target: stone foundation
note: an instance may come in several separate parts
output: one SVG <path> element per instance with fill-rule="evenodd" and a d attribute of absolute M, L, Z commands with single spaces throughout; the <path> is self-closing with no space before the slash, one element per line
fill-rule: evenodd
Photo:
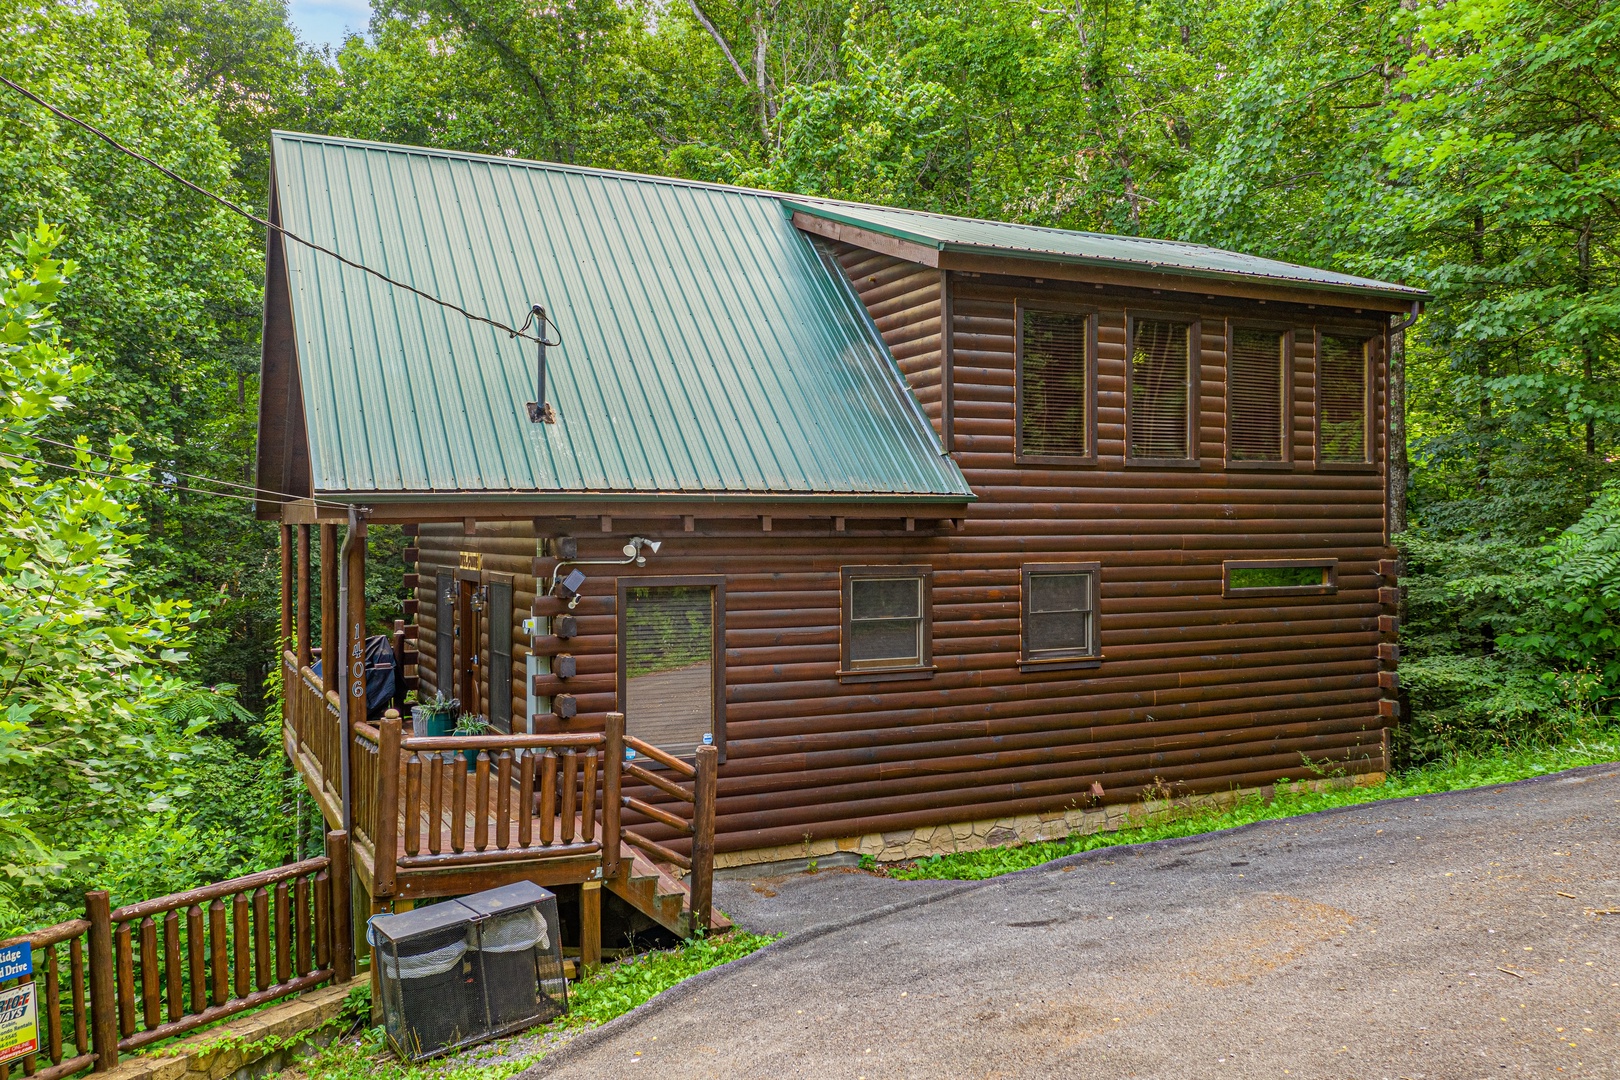
<path fill-rule="evenodd" d="M 1387 777 L 1382 771 L 1313 781 L 1283 782 L 1262 788 L 1239 789 L 1172 800 L 1157 800 L 1090 808 L 1077 808 L 825 840 L 738 852 L 720 852 L 715 857 L 716 869 L 771 863 L 796 863 L 845 853 L 871 857 L 878 862 L 891 862 L 1019 844 L 1058 840 L 1073 836 L 1138 827 L 1164 819 L 1168 814 L 1195 808 L 1228 806 L 1257 795 L 1269 800 L 1278 792 L 1319 791 L 1380 785 Z"/>

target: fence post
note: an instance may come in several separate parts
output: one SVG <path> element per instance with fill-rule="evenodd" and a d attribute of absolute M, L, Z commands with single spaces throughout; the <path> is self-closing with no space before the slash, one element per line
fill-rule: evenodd
<path fill-rule="evenodd" d="M 613 879 L 618 875 L 621 852 L 620 829 L 621 795 L 621 774 L 624 758 L 624 737 L 625 715 L 620 712 L 609 712 L 606 718 L 606 740 L 603 765 L 602 842 L 604 879 Z"/>
<path fill-rule="evenodd" d="M 86 916 L 91 925 L 88 934 L 88 946 L 90 973 L 92 1044 L 96 1058 L 94 1072 L 108 1072 L 118 1064 L 118 1035 L 109 893 L 104 890 L 92 890 L 85 894 Z"/>
<path fill-rule="evenodd" d="M 340 830 L 326 832 L 325 852 L 329 860 L 330 901 L 331 907 L 333 984 L 345 983 L 353 977 L 354 959 L 352 939 L 352 903 L 350 897 L 350 857 L 348 832 Z"/>
<path fill-rule="evenodd" d="M 715 823 L 715 803 L 718 761 L 718 747 L 703 744 L 696 749 L 696 772 L 694 780 L 693 841 L 691 852 L 691 899 L 692 929 L 704 933 L 708 931 L 712 909 Z"/>
<path fill-rule="evenodd" d="M 398 712 L 390 707 L 385 713 L 379 725 L 378 764 L 374 845 L 374 892 L 376 899 L 392 896 L 396 879 L 399 808 L 398 792 L 401 761 L 402 720 Z M 481 806 L 478 813 L 487 813 Z"/>

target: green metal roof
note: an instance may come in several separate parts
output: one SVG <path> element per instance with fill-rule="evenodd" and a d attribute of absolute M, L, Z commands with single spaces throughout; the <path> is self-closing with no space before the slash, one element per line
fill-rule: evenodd
<path fill-rule="evenodd" d="M 942 251 L 1015 257 L 1185 275 L 1218 280 L 1267 282 L 1350 294 L 1394 296 L 1410 301 L 1427 299 L 1429 294 L 1420 289 L 1188 243 L 1147 238 L 1082 232 L 958 217 L 827 200 L 783 196 L 784 206 L 806 214 L 847 224 Z"/>
<path fill-rule="evenodd" d="M 547 396 L 560 416 L 555 425 L 529 423 L 524 404 L 533 397 L 534 347 L 291 242 L 283 242 L 314 492 L 396 497 L 444 492 L 610 498 L 630 495 L 887 497 L 961 502 L 973 498 L 857 299 L 785 213 L 778 199 L 759 192 L 523 161 L 279 132 L 272 137 L 275 211 L 286 229 L 435 295 L 516 326 L 532 303 L 543 303 L 560 328 L 564 344 L 549 351 Z"/>

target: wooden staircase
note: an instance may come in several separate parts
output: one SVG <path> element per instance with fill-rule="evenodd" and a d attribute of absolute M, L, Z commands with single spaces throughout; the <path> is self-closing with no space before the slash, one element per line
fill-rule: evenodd
<path fill-rule="evenodd" d="M 685 938 L 693 935 L 690 888 L 675 867 L 657 864 L 645 854 L 627 845 L 621 845 L 622 854 L 617 876 L 603 880 L 605 887 L 646 916 L 678 936 Z M 731 928 L 732 924 L 722 913 L 711 907 L 710 933 L 719 933 Z"/>

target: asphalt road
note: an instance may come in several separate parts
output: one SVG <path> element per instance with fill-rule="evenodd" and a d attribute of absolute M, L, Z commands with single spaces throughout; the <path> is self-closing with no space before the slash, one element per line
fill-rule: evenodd
<path fill-rule="evenodd" d="M 789 1078 L 1313 1077 L 1426 1078 L 1620 1076 L 1620 768 L 1618 764 L 1464 793 L 1379 803 L 1178 841 L 1093 852 L 985 883 L 901 883 L 846 871 L 723 885 L 719 901 L 746 926 L 776 930 L 816 922 L 750 957 L 698 977 L 569 1045 L 529 1072 L 528 1077 Z"/>

